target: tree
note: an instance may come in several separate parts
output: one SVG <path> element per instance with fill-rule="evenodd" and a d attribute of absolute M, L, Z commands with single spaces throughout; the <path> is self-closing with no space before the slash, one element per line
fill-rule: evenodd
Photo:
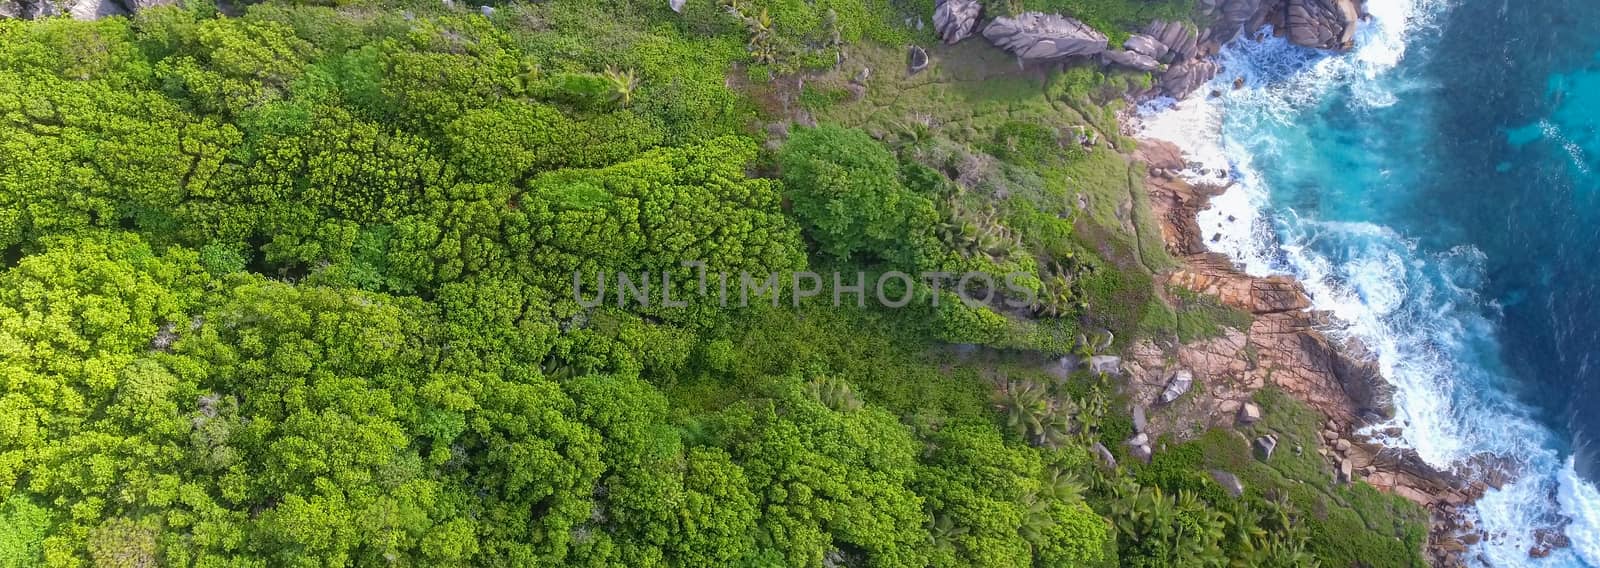
<path fill-rule="evenodd" d="M 937 213 L 931 201 L 908 190 L 900 181 L 897 161 L 887 149 L 861 131 L 830 126 L 796 130 L 780 152 L 779 160 L 788 195 L 794 204 L 794 210 L 824 253 L 845 261 L 858 253 L 865 253 L 909 267 L 914 267 L 918 252 L 932 237 L 926 228 L 933 226 Z"/>

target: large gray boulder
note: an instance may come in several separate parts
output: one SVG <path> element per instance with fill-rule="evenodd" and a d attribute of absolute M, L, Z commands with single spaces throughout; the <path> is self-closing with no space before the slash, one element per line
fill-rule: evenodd
<path fill-rule="evenodd" d="M 1090 358 L 1088 362 L 1089 369 L 1094 373 L 1115 376 L 1120 375 L 1121 371 L 1121 360 L 1119 357 L 1106 355 L 1098 355 Z"/>
<path fill-rule="evenodd" d="M 123 5 L 113 0 L 70 0 L 61 3 L 69 15 L 74 19 L 88 21 L 96 20 L 106 17 L 118 15 L 128 15 L 128 11 Z"/>
<path fill-rule="evenodd" d="M 1100 54 L 1102 64 L 1113 65 L 1145 72 L 1155 72 L 1161 70 L 1161 63 L 1156 59 L 1148 55 L 1132 51 L 1108 50 Z"/>
<path fill-rule="evenodd" d="M 1267 434 L 1257 438 L 1253 443 L 1253 449 L 1256 457 L 1262 461 L 1268 461 L 1275 452 L 1276 447 L 1278 443 L 1277 437 L 1271 434 Z"/>
<path fill-rule="evenodd" d="M 1236 475 L 1222 470 L 1211 470 L 1209 473 L 1213 480 L 1221 486 L 1233 497 L 1238 497 L 1242 496 L 1244 489 L 1242 482 Z"/>
<path fill-rule="evenodd" d="M 1175 401 L 1190 390 L 1193 382 L 1193 373 L 1187 369 L 1182 369 L 1175 372 L 1168 382 L 1159 399 L 1162 404 L 1169 404 Z"/>
<path fill-rule="evenodd" d="M 933 17 L 933 21 L 936 34 L 947 44 L 954 44 L 972 35 L 982 12 L 983 6 L 976 0 L 938 0 Z"/>
<path fill-rule="evenodd" d="M 997 18 L 982 31 L 983 36 L 997 46 L 1009 51 L 1026 62 L 1051 61 L 1072 57 L 1084 57 L 1098 55 L 1106 50 L 1108 42 L 1107 37 L 1082 22 L 1059 15 L 1028 12 L 1012 17 Z"/>
<path fill-rule="evenodd" d="M 1285 16 L 1285 25 L 1288 37 L 1295 44 L 1319 49 L 1336 50 L 1346 50 L 1352 47 L 1354 35 L 1359 18 L 1359 8 L 1354 0 L 1288 0 Z"/>
<path fill-rule="evenodd" d="M 914 75 L 924 70 L 929 66 L 930 62 L 929 56 L 923 48 L 913 45 L 908 48 L 907 59 L 907 66 L 909 75 Z"/>
<path fill-rule="evenodd" d="M 1171 65 L 1157 78 L 1157 85 L 1164 95 L 1179 99 L 1184 98 L 1211 80 L 1219 72 L 1220 68 L 1216 63 L 1205 60 L 1194 60 Z"/>
<path fill-rule="evenodd" d="M 1123 48 L 1129 51 L 1147 56 L 1152 59 L 1159 59 L 1163 57 L 1168 53 L 1169 49 L 1168 45 L 1148 35 L 1142 34 L 1132 34 L 1123 44 Z"/>
<path fill-rule="evenodd" d="M 156 6 L 174 4 L 178 0 L 0 0 L 0 18 L 37 19 L 65 15 L 78 20 L 96 20 L 110 16 L 125 15 Z"/>

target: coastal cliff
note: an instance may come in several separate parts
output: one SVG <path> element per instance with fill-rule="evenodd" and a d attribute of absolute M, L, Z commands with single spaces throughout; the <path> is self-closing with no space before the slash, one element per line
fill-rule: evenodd
<path fill-rule="evenodd" d="M 1249 312 L 1255 318 L 1249 329 L 1191 344 L 1160 344 L 1146 339 L 1133 347 L 1126 365 L 1142 398 L 1148 399 L 1166 383 L 1161 370 L 1172 360 L 1209 381 L 1211 386 L 1182 418 L 1152 422 L 1152 430 L 1178 432 L 1195 424 L 1220 427 L 1233 424 L 1256 391 L 1270 384 L 1315 408 L 1327 418 L 1317 449 L 1339 481 L 1361 480 L 1424 506 L 1432 516 L 1428 555 L 1435 566 L 1461 566 L 1465 547 L 1484 538 L 1462 512 L 1489 489 L 1507 483 L 1514 474 L 1510 465 L 1487 455 L 1453 471 L 1440 470 L 1425 462 L 1412 450 L 1385 447 L 1362 429 L 1392 416 L 1391 389 L 1359 341 L 1336 342 L 1323 332 L 1332 324 L 1327 313 L 1309 310 L 1311 304 L 1300 284 L 1287 276 L 1254 277 L 1240 271 L 1227 257 L 1208 251 L 1195 215 L 1226 188 L 1194 185 L 1175 174 L 1186 167 L 1180 151 L 1170 143 L 1145 139 L 1133 156 L 1149 166 L 1145 184 L 1168 251 L 1183 262 L 1183 267 L 1166 275 L 1170 285 L 1216 297 L 1226 305 Z"/>

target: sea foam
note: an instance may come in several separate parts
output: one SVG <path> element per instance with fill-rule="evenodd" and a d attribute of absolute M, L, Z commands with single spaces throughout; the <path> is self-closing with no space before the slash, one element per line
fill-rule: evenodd
<path fill-rule="evenodd" d="M 1225 170 L 1228 187 L 1197 219 L 1210 247 L 1231 257 L 1252 275 L 1291 274 L 1302 281 L 1316 309 L 1330 312 L 1341 326 L 1330 334 L 1358 337 L 1375 353 L 1383 373 L 1395 386 L 1397 415 L 1392 423 L 1367 429 L 1387 445 L 1411 448 L 1435 467 L 1448 467 L 1479 452 L 1490 452 L 1517 462 L 1522 477 L 1485 496 L 1475 508 L 1476 524 L 1487 536 L 1469 560 L 1488 566 L 1600 566 L 1600 491 L 1577 476 L 1570 458 L 1562 463 L 1553 434 L 1532 419 L 1530 411 L 1504 392 L 1505 378 L 1496 361 L 1483 360 L 1496 351 L 1493 303 L 1481 301 L 1476 291 L 1485 279 L 1483 253 L 1467 244 L 1435 252 L 1421 250 L 1414 240 L 1376 223 L 1301 218 L 1293 208 L 1273 205 L 1269 177 L 1256 163 L 1271 162 L 1276 177 L 1314 178 L 1343 172 L 1318 172 L 1312 152 L 1297 162 L 1300 152 L 1320 147 L 1310 137 L 1318 126 L 1300 123 L 1338 92 L 1340 102 L 1361 111 L 1391 107 L 1431 86 L 1390 73 L 1403 62 L 1415 36 L 1435 32 L 1434 19 L 1450 7 L 1442 0 L 1391 0 L 1366 3 L 1373 20 L 1362 28 L 1352 53 L 1337 56 L 1296 47 L 1269 32 L 1228 46 L 1218 56 L 1225 71 L 1206 89 L 1183 101 L 1155 101 L 1145 108 L 1140 121 L 1141 135 L 1178 144 L 1191 164 L 1183 174 L 1193 182 L 1217 184 L 1216 172 Z M 1529 559 L 1534 527 L 1547 526 L 1557 513 L 1573 519 L 1566 531 L 1574 545 L 1540 562 Z M 1404 435 L 1392 439 L 1378 433 L 1391 424 L 1403 426 Z M 1232 89 L 1236 79 L 1243 79 L 1243 89 Z"/>

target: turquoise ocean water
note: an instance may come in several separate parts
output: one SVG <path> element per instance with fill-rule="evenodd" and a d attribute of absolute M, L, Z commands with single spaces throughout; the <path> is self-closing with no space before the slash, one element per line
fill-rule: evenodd
<path fill-rule="evenodd" d="M 1398 424 L 1406 433 L 1385 443 L 1414 448 L 1429 462 L 1442 466 L 1489 451 L 1519 463 L 1520 478 L 1477 504 L 1477 523 L 1490 537 L 1472 552 L 1476 562 L 1488 566 L 1600 566 L 1600 420 L 1600 171 L 1600 4 L 1590 0 L 1367 0 L 1373 19 L 1360 33 L 1356 50 L 1340 56 L 1296 48 L 1269 36 L 1230 47 L 1221 55 L 1225 69 L 1212 88 L 1222 93 L 1151 108 L 1145 119 L 1145 135 L 1175 141 L 1189 154 L 1197 180 L 1226 169 L 1233 185 L 1199 219 L 1213 248 L 1232 256 L 1254 274 L 1290 273 L 1305 282 L 1317 308 L 1331 311 L 1342 325 L 1335 333 L 1359 337 L 1373 348 L 1397 392 Z M 1536 528 L 1562 525 L 1574 544 L 1541 561 L 1527 557 Z"/>

